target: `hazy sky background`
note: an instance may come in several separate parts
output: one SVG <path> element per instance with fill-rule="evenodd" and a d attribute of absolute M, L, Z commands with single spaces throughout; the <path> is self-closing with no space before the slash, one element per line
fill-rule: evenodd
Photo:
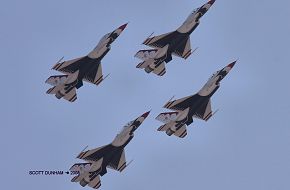
<path fill-rule="evenodd" d="M 68 170 L 72 164 L 79 161 L 74 158 L 86 145 L 93 148 L 110 143 L 123 125 L 146 111 L 152 109 L 150 116 L 136 132 L 133 140 L 126 148 L 127 161 L 134 159 L 133 163 L 121 173 L 110 170 L 102 179 L 102 189 L 155 189 L 242 190 L 246 189 L 265 190 L 290 190 L 290 102 L 289 72 L 290 38 L 290 2 L 286 0 L 242 1 L 229 1 L 217 0 L 211 9 L 202 19 L 200 25 L 191 36 L 192 48 L 199 47 L 198 51 L 186 60 L 176 57 L 167 66 L 167 74 L 161 78 L 135 68 L 139 60 L 133 57 L 136 52 L 147 47 L 141 44 L 152 31 L 157 35 L 175 30 L 185 19 L 193 9 L 207 2 L 203 0 L 170 0 L 166 1 L 156 0 L 138 1 L 88 0 L 76 1 L 2 0 L 0 4 L 1 96 L 0 100 L 1 128 L 0 138 L 1 152 L 1 189 L 64 190 L 78 190 L 83 189 L 80 185 L 70 182 L 71 176 L 28 176 L 28 170 Z M 93 49 L 103 35 L 115 29 L 126 22 L 130 22 L 126 29 L 112 45 L 112 49 L 102 61 L 103 74 L 111 74 L 99 87 L 86 83 L 78 91 L 78 99 L 74 104 L 44 93 L 50 86 L 44 83 L 48 77 L 59 73 L 50 69 L 62 55 L 66 60 L 85 55 Z M 174 95 L 179 98 L 196 93 L 213 73 L 238 58 L 238 63 L 222 82 L 221 87 L 212 98 L 212 108 L 221 110 L 208 122 L 196 121 L 188 128 L 188 136 L 184 139 L 169 137 L 164 133 L 155 131 L 162 124 L 154 119 L 160 112 L 167 111 L 161 107 Z"/>

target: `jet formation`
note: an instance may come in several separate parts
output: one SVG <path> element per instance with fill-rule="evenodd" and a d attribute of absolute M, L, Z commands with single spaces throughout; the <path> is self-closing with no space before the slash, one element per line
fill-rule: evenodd
<path fill-rule="evenodd" d="M 73 102 L 77 99 L 76 90 L 83 86 L 83 80 L 87 82 L 91 83 L 95 85 L 99 85 L 108 75 L 104 78 L 102 72 L 101 61 L 104 57 L 111 49 L 111 45 L 122 32 L 126 28 L 127 24 L 124 24 L 112 32 L 105 35 L 101 39 L 98 44 L 88 55 L 78 58 L 72 60 L 66 61 L 61 62 L 63 58 L 51 68 L 57 71 L 64 73 L 66 75 L 58 75 L 50 76 L 46 81 L 46 83 L 52 85 L 53 87 L 46 91 L 47 94 L 54 94 L 56 98 L 60 99 L 63 98 L 71 102 Z"/>
<path fill-rule="evenodd" d="M 136 68 L 144 69 L 148 73 L 152 72 L 157 75 L 162 76 L 166 73 L 165 64 L 171 61 L 173 55 L 186 59 L 192 54 L 191 44 L 190 39 L 190 34 L 197 28 L 200 23 L 200 19 L 210 8 L 214 4 L 215 0 L 210 0 L 209 2 L 200 7 L 196 9 L 190 14 L 182 25 L 175 31 L 164 34 L 157 36 L 151 37 L 149 36 L 143 43 L 143 44 L 156 49 L 141 50 L 136 53 L 135 56 L 143 61 L 136 66 Z"/>
<path fill-rule="evenodd" d="M 101 62 L 104 57 L 111 49 L 111 45 L 128 25 L 124 24 L 112 32 L 108 33 L 100 40 L 98 44 L 88 55 L 67 61 L 60 60 L 51 68 L 64 74 L 60 75 L 51 76 L 45 81 L 54 87 L 47 90 L 47 94 L 54 94 L 57 99 L 63 98 L 68 101 L 73 102 L 77 99 L 76 90 L 83 86 L 83 80 L 98 86 L 107 76 L 103 76 L 102 71 Z M 131 162 L 127 163 L 124 149 L 133 138 L 135 131 L 149 115 L 150 111 L 138 117 L 124 126 L 120 133 L 118 133 L 111 143 L 101 147 L 85 151 L 85 149 L 78 154 L 77 158 L 85 161 L 85 163 L 76 163 L 69 169 L 77 175 L 70 180 L 77 183 L 84 187 L 87 186 L 97 189 L 101 186 L 101 182 L 100 177 L 107 173 L 107 168 L 122 172 Z M 215 0 L 211 0 L 193 11 L 187 18 L 182 25 L 172 32 L 153 37 L 149 36 L 143 43 L 143 44 L 155 49 L 141 50 L 134 55 L 143 61 L 135 67 L 145 70 L 146 73 L 153 73 L 159 76 L 163 76 L 166 73 L 165 64 L 170 62 L 173 55 L 186 59 L 196 50 L 191 50 L 190 34 L 200 25 L 200 20 L 210 8 L 214 4 Z M 165 123 L 157 129 L 164 132 L 169 136 L 174 135 L 183 139 L 187 134 L 187 126 L 193 123 L 193 119 L 199 119 L 207 121 L 217 112 L 212 112 L 211 103 L 211 98 L 220 87 L 220 83 L 235 65 L 236 60 L 212 75 L 206 83 L 196 94 L 175 100 L 170 99 L 163 107 L 172 110 L 172 112 L 165 112 L 158 115 L 156 119 Z"/>
<path fill-rule="evenodd" d="M 129 165 L 126 161 L 125 157 L 125 153 L 124 149 L 127 144 L 133 139 L 135 130 L 139 127 L 149 114 L 151 112 L 149 111 L 140 116 L 134 120 L 125 125 L 121 131 L 110 144 L 97 148 L 91 150 L 83 151 L 76 157 L 83 160 L 88 162 L 84 163 L 77 163 L 73 165 L 69 170 L 80 173 L 72 179 L 71 182 L 77 182 L 83 187 L 87 185 L 92 188 L 97 189 L 101 186 L 100 176 L 106 175 L 107 171 L 107 167 L 114 170 L 121 172 Z"/>
<path fill-rule="evenodd" d="M 211 107 L 211 98 L 215 92 L 219 89 L 221 80 L 227 75 L 234 66 L 236 61 L 231 63 L 222 69 L 213 74 L 202 88 L 196 94 L 172 101 L 170 99 L 163 107 L 174 111 L 172 112 L 167 112 L 159 114 L 156 119 L 166 124 L 158 128 L 158 131 L 165 131 L 168 136 L 174 135 L 183 139 L 187 134 L 186 126 L 190 125 L 193 121 L 193 118 L 201 119 L 202 120 L 207 121 L 213 116 L 215 112 L 213 114 Z"/>

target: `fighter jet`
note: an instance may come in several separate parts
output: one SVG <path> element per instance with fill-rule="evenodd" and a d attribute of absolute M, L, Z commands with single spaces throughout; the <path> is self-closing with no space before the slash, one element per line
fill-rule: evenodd
<path fill-rule="evenodd" d="M 168 112 L 159 114 L 156 119 L 166 124 L 158 128 L 158 131 L 165 131 L 168 136 L 174 135 L 183 139 L 187 134 L 186 126 L 190 125 L 193 121 L 193 118 L 202 119 L 200 120 L 208 121 L 216 112 L 216 110 L 213 114 L 211 107 L 211 98 L 213 94 L 217 91 L 220 86 L 220 82 L 229 72 L 233 67 L 235 65 L 236 61 L 230 64 L 222 69 L 223 70 L 218 71 L 211 76 L 207 82 L 201 89 L 198 93 L 193 95 L 176 100 L 173 101 L 169 100 L 163 107 L 175 111 L 173 112 Z"/>
<path fill-rule="evenodd" d="M 103 37 L 99 42 L 97 46 L 87 55 L 82 57 L 67 61 L 61 62 L 63 58 L 54 65 L 52 69 L 59 71 L 66 75 L 60 75 L 50 76 L 45 82 L 49 84 L 53 86 L 53 87 L 46 91 L 47 94 L 55 94 L 56 98 L 61 99 L 62 97 L 70 102 L 74 102 L 77 98 L 76 89 L 80 88 L 83 84 L 83 80 L 92 84 L 99 85 L 108 75 L 104 78 L 102 72 L 101 61 L 106 54 L 110 51 L 111 45 L 119 35 L 120 35 L 127 25 L 128 24 L 124 24 L 112 32 L 105 35 Z"/>
<path fill-rule="evenodd" d="M 179 57 L 186 59 L 190 56 L 193 51 L 191 50 L 190 35 L 197 27 L 200 22 L 200 18 L 208 11 L 215 1 L 216 0 L 210 0 L 209 2 L 200 7 L 196 9 L 192 12 L 181 26 L 175 31 L 164 34 L 157 36 L 151 37 L 152 33 L 142 44 L 152 47 L 156 49 L 142 50 L 138 51 L 135 56 L 143 61 L 136 66 L 136 68 L 144 69 L 148 73 L 154 72 L 156 75 L 163 76 L 166 72 L 165 67 L 165 63 L 171 62 L 172 58 L 172 54 Z"/>
<path fill-rule="evenodd" d="M 134 136 L 134 132 L 142 123 L 149 114 L 150 111 L 145 113 L 139 117 L 125 125 L 122 130 L 115 138 L 110 144 L 97 148 L 91 150 L 83 151 L 76 158 L 87 161 L 87 163 L 77 163 L 73 165 L 70 169 L 70 171 L 79 173 L 78 175 L 71 179 L 72 182 L 77 182 L 83 187 L 87 185 L 95 189 L 99 188 L 101 186 L 100 177 L 107 173 L 107 167 L 114 170 L 121 172 L 131 163 L 129 161 L 128 165 L 125 158 L 125 153 L 124 149 L 127 144 L 131 141 Z"/>

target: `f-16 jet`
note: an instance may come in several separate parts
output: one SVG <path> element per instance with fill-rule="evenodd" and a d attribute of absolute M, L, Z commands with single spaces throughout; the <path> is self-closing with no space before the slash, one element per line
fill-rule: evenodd
<path fill-rule="evenodd" d="M 212 75 L 204 86 L 200 89 L 198 93 L 193 95 L 176 100 L 173 101 L 169 100 L 163 107 L 175 111 L 173 112 L 166 112 L 160 114 L 155 118 L 165 124 L 158 128 L 158 131 L 165 131 L 168 136 L 174 135 L 183 139 L 187 134 L 186 126 L 190 125 L 193 121 L 193 118 L 202 119 L 200 120 L 208 121 L 216 112 L 212 112 L 211 105 L 211 98 L 213 94 L 217 91 L 220 86 L 220 82 L 229 72 L 233 67 L 235 65 L 236 61 L 223 68 L 222 70 L 218 71 Z"/>
<path fill-rule="evenodd" d="M 200 7 L 196 9 L 192 12 L 181 26 L 175 31 L 164 34 L 157 36 L 151 37 L 152 33 L 142 44 L 152 47 L 156 49 L 142 50 L 138 51 L 134 56 L 144 61 L 135 66 L 137 68 L 144 69 L 148 73 L 154 72 L 156 75 L 163 76 L 166 72 L 165 67 L 165 63 L 171 62 L 172 58 L 172 54 L 179 57 L 186 59 L 190 56 L 193 51 L 191 50 L 190 35 L 197 27 L 200 23 L 200 19 L 210 8 L 214 4 L 215 0 L 210 0 L 209 2 Z"/>
<path fill-rule="evenodd" d="M 76 89 L 80 88 L 83 84 L 83 80 L 92 84 L 99 85 L 108 75 L 104 78 L 102 72 L 101 61 L 106 54 L 110 51 L 111 45 L 119 35 L 120 35 L 127 25 L 128 24 L 124 24 L 112 32 L 105 35 L 103 37 L 99 42 L 97 46 L 87 55 L 82 57 L 67 61 L 59 60 L 57 64 L 54 65 L 52 69 L 59 71 L 66 75 L 60 75 L 50 76 L 45 82 L 49 84 L 53 86 L 53 87 L 46 91 L 47 94 L 55 94 L 56 98 L 61 99 L 62 97 L 70 102 L 74 102 L 77 98 Z"/>
<path fill-rule="evenodd" d="M 70 171 L 79 173 L 78 175 L 71 179 L 72 182 L 77 182 L 83 187 L 87 185 L 95 189 L 99 188 L 101 186 L 100 177 L 107 173 L 107 168 L 109 168 L 121 172 L 131 163 L 129 161 L 128 165 L 125 158 L 125 153 L 124 149 L 127 144 L 131 141 L 134 136 L 135 131 L 142 123 L 149 114 L 149 112 L 147 112 L 142 115 L 134 120 L 125 125 L 122 130 L 115 138 L 112 143 L 101 147 L 97 148 L 91 150 L 83 151 L 76 157 L 78 158 L 87 161 L 87 163 L 77 163 L 73 165 L 70 169 Z"/>

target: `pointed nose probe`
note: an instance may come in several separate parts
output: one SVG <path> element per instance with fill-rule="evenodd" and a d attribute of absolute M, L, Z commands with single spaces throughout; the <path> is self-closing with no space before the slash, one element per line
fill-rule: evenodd
<path fill-rule="evenodd" d="M 144 119 L 149 115 L 150 111 L 149 111 L 145 113 L 140 117 L 143 117 Z"/>
<path fill-rule="evenodd" d="M 213 5 L 215 1 L 216 0 L 211 0 L 207 3 Z"/>
<path fill-rule="evenodd" d="M 126 27 L 128 23 L 124 24 L 117 29 L 121 29 L 123 31 Z"/>
<path fill-rule="evenodd" d="M 235 61 L 231 63 L 226 67 L 230 67 L 232 69 L 236 63 L 238 61 Z"/>

